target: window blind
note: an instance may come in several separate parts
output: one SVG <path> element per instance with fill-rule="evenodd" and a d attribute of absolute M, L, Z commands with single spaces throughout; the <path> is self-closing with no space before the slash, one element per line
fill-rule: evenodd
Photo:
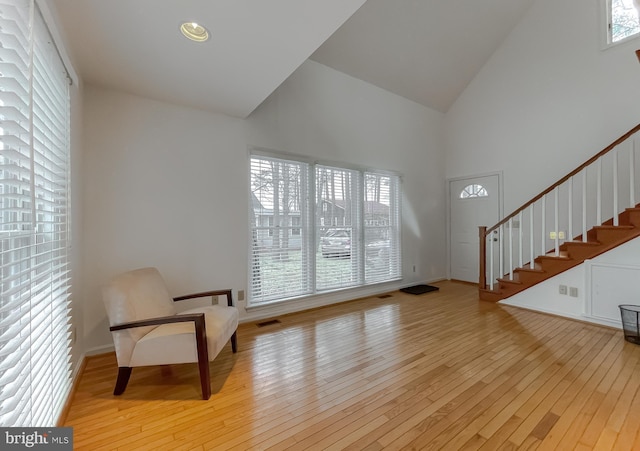
<path fill-rule="evenodd" d="M 320 244 L 320 252 L 316 252 L 316 291 L 322 291 L 357 286 L 362 284 L 361 225 L 361 180 L 360 173 L 354 170 L 318 165 L 315 171 L 317 207 L 318 205 L 316 228 L 317 240 Z"/>
<path fill-rule="evenodd" d="M 256 305 L 319 293 L 401 279 L 400 206 L 400 177 L 396 175 L 282 159 L 260 153 L 251 156 L 250 173 L 251 186 L 250 213 L 251 244 L 249 305 Z"/>
<path fill-rule="evenodd" d="M 69 139 L 70 118 L 69 85 L 66 71 L 44 21 L 34 1 L 24 0 L 0 0 L 0 216 L 1 220 L 0 295 L 0 423 L 4 426 L 54 426 L 70 388 L 70 332 L 69 328 L 70 280 L 70 227 L 69 204 L 70 162 Z"/>
<path fill-rule="evenodd" d="M 367 172 L 365 178 L 364 227 L 365 247 L 365 283 L 373 283 L 396 279 L 400 278 L 401 255 L 400 234 L 400 177 Z"/>
<path fill-rule="evenodd" d="M 264 303 L 279 299 L 303 296 L 312 292 L 311 275 L 311 266 L 309 256 L 309 211 L 308 178 L 309 164 L 273 158 L 260 157 L 251 159 L 251 192 L 250 213 L 252 238 L 250 264 L 250 298 L 256 303 Z"/>

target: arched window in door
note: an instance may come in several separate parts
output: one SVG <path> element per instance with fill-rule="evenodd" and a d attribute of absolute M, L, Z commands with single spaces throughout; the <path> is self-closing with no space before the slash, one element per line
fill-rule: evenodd
<path fill-rule="evenodd" d="M 489 195 L 486 189 L 482 185 L 478 184 L 469 184 L 460 192 L 459 197 L 461 199 L 473 198 L 486 197 Z"/>

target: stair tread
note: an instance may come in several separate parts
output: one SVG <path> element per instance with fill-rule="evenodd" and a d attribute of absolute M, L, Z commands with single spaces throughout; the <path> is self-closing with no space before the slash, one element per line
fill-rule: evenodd
<path fill-rule="evenodd" d="M 544 258 L 558 260 L 573 260 L 567 255 L 555 255 L 550 253 L 550 254 L 541 255 L 538 257 L 536 258 Z"/>
<path fill-rule="evenodd" d="M 593 246 L 598 246 L 602 245 L 602 243 L 598 241 L 585 241 L 587 242 L 581 241 L 565 241 L 564 245 L 565 244 L 570 245 L 574 245 Z"/>
<path fill-rule="evenodd" d="M 545 271 L 544 270 L 540 268 L 520 267 L 521 268 L 516 268 L 515 267 L 514 272 L 524 272 L 541 273 L 545 273 Z"/>
<path fill-rule="evenodd" d="M 622 229 L 630 230 L 636 228 L 632 225 L 601 225 L 599 226 L 594 226 L 593 229 L 607 229 L 611 230 Z"/>
<path fill-rule="evenodd" d="M 518 280 L 513 280 L 506 278 L 498 278 L 497 280 L 502 283 L 505 283 L 518 285 L 522 285 L 522 282 Z"/>

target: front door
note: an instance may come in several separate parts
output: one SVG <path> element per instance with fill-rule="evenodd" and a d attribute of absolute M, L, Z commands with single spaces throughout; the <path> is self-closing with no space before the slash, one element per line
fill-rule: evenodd
<path fill-rule="evenodd" d="M 450 279 L 479 283 L 479 247 L 478 226 L 492 227 L 500 220 L 500 210 L 501 198 L 499 178 L 498 174 L 491 175 L 449 180 L 450 210 Z M 498 245 L 497 241 L 492 241 L 494 246 Z"/>

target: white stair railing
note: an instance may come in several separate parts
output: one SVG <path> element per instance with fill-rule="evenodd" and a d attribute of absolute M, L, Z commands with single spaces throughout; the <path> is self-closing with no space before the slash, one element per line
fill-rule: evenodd
<path fill-rule="evenodd" d="M 636 153 L 640 139 L 640 123 L 596 155 L 492 227 L 480 227 L 480 288 L 496 289 L 498 279 L 505 278 L 513 281 L 515 268 L 536 268 L 535 259 L 542 255 L 560 256 L 563 242 L 576 240 L 587 241 L 588 230 L 608 220 L 614 225 L 619 225 L 618 215 L 626 209 L 635 207 L 640 188 L 636 183 Z M 575 223 L 581 223 L 581 235 L 573 236 Z M 620 167 L 628 164 L 629 171 L 620 171 Z M 578 179 L 579 183 L 574 183 L 574 178 Z"/>

